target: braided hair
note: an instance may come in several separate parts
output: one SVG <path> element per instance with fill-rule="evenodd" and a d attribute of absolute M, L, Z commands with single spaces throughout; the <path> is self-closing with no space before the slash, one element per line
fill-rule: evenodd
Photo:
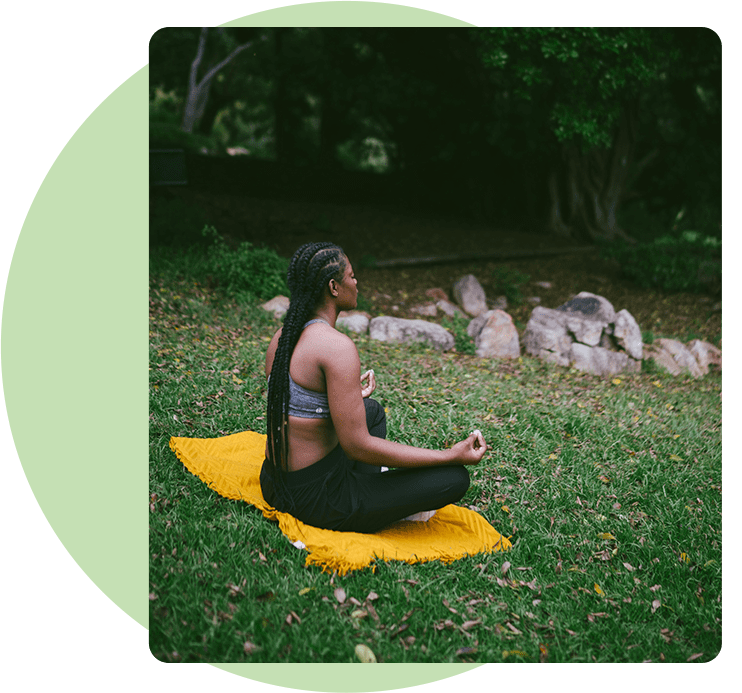
<path fill-rule="evenodd" d="M 343 249 L 331 242 L 306 243 L 297 250 L 290 262 L 287 278 L 290 295 L 290 304 L 284 320 L 283 329 L 277 345 L 268 386 L 267 422 L 268 434 L 268 456 L 273 468 L 273 479 L 277 489 L 286 491 L 282 472 L 287 471 L 288 441 L 289 368 L 292 355 L 304 326 L 321 301 L 330 279 L 341 282 L 348 263 Z"/>

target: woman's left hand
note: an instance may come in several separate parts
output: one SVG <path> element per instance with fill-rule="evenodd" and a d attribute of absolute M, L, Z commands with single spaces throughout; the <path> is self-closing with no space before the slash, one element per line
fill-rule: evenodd
<path fill-rule="evenodd" d="M 376 387 L 375 375 L 373 370 L 369 370 L 361 375 L 361 383 L 362 397 L 365 398 L 369 397 L 374 391 Z"/>

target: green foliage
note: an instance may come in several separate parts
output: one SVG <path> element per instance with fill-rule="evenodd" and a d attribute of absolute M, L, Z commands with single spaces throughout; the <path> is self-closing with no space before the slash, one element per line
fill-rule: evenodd
<path fill-rule="evenodd" d="M 268 248 L 256 248 L 251 243 L 244 241 L 235 249 L 231 248 L 213 226 L 206 226 L 201 233 L 211 242 L 207 250 L 205 269 L 214 283 L 229 292 L 250 294 L 261 299 L 269 299 L 278 294 L 289 295 L 286 279 L 289 261 Z"/>
<path fill-rule="evenodd" d="M 702 235 L 700 232 L 688 230 L 677 236 L 664 235 L 649 243 L 631 244 L 621 242 L 603 246 L 601 252 L 604 257 L 618 261 L 625 276 L 645 288 L 655 287 L 670 291 L 687 291 L 692 292 L 715 291 L 721 287 L 721 240 L 715 237 Z"/>
<path fill-rule="evenodd" d="M 517 305 L 523 302 L 523 296 L 521 290 L 522 285 L 529 281 L 529 276 L 517 270 L 504 266 L 496 268 L 492 275 L 491 281 L 494 291 L 498 294 L 505 295 L 510 304 Z"/>
<path fill-rule="evenodd" d="M 481 57 L 485 65 L 497 73 L 499 81 L 511 86 L 516 97 L 528 101 L 539 101 L 550 119 L 552 132 L 559 142 L 574 141 L 586 147 L 609 147 L 621 110 L 621 102 L 634 97 L 651 83 L 658 80 L 667 63 L 680 57 L 677 48 L 666 46 L 666 35 L 660 32 L 639 28 L 492 28 L 477 35 Z"/>
<path fill-rule="evenodd" d="M 470 355 L 475 355 L 476 351 L 475 344 L 467 332 L 467 328 L 470 322 L 469 319 L 459 314 L 455 314 L 453 318 L 445 317 L 440 324 L 454 336 L 454 347 L 458 353 Z"/>

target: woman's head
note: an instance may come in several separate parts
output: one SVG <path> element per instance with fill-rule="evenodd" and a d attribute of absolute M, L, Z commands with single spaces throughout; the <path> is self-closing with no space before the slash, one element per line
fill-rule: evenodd
<path fill-rule="evenodd" d="M 326 289 L 332 280 L 341 283 L 349 263 L 341 247 L 331 243 L 324 242 L 305 244 L 298 249 L 290 261 L 287 279 L 289 289 L 291 293 L 291 303 L 301 303 L 310 309 L 315 308 L 324 298 Z"/>

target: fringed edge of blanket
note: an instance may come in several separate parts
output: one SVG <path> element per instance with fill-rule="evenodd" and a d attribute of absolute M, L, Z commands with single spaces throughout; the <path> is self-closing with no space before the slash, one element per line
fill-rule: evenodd
<path fill-rule="evenodd" d="M 505 547 L 500 539 L 493 547 L 486 547 L 473 553 L 466 551 L 449 554 L 432 555 L 423 557 L 413 556 L 406 558 L 394 557 L 389 559 L 382 556 L 372 556 L 360 561 L 350 561 L 346 558 L 340 558 L 315 551 L 306 556 L 305 566 L 315 566 L 321 568 L 323 572 L 329 573 L 336 572 L 339 576 L 343 576 L 352 571 L 370 567 L 372 571 L 376 570 L 378 561 L 391 562 L 389 561 L 403 562 L 410 564 L 424 563 L 434 561 L 439 561 L 445 564 L 449 564 L 457 560 L 471 556 L 494 553 L 504 551 L 508 551 L 510 547 Z"/>

